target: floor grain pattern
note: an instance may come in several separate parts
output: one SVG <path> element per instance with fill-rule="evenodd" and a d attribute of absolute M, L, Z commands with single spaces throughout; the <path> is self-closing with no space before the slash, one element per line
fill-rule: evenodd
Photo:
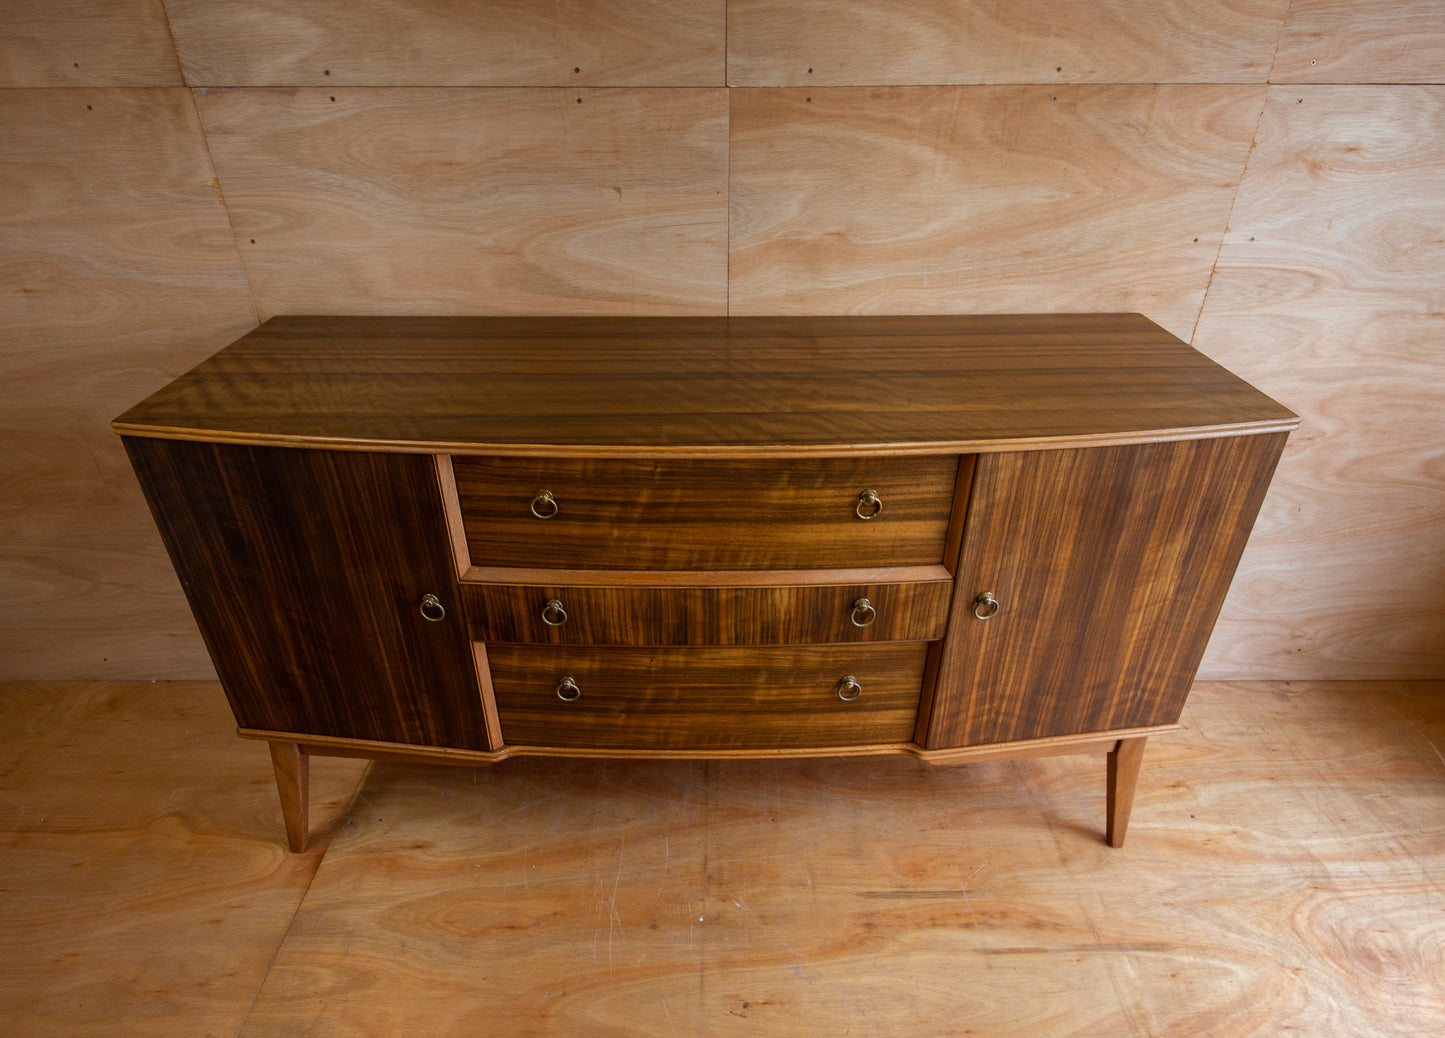
<path fill-rule="evenodd" d="M 318 760 L 312 774 L 312 820 L 318 831 L 307 854 L 291 855 L 287 849 L 266 745 L 239 741 L 218 684 L 210 683 L 0 684 L 0 1036 L 236 1035 L 324 853 L 328 834 L 364 773 L 364 761 Z"/>
<path fill-rule="evenodd" d="M 271 911 L 273 961 L 250 1010 L 231 1017 L 239 1034 L 934 1035 L 1247 1035 L 1265 1033 L 1404 1035 L 1432 1033 L 1445 1012 L 1445 683 L 1199 684 L 1177 735 L 1149 741 L 1127 846 L 1113 852 L 1102 842 L 1104 760 L 1082 756 L 936 768 L 908 759 L 635 762 L 516 759 L 486 770 L 374 764 L 337 830 L 295 917 Z M 105 830 L 148 886 L 112 865 L 87 886 L 73 878 L 77 852 L 29 816 L 5 838 L 5 915 L 32 920 L 0 953 L 0 1032 L 22 993 L 33 1018 L 75 1033 L 57 1000 L 84 996 L 117 1032 L 204 1033 L 206 990 L 181 995 L 173 970 L 202 971 L 261 948 L 262 905 L 292 903 L 315 857 L 288 858 L 263 754 L 209 774 L 211 760 L 239 760 L 255 747 L 228 748 L 226 724 L 199 711 L 169 719 L 155 709 L 137 726 L 104 711 L 87 723 L 127 737 L 59 785 L 29 779 L 31 803 L 83 787 L 129 804 L 158 799 L 149 828 Z M 36 706 L 7 699 L 7 746 L 22 768 L 77 739 L 71 715 L 27 716 Z M 133 956 L 67 960 L 62 948 L 122 934 Z M 93 900 L 55 914 L 54 884 L 64 881 Z M 229 944 L 208 928 L 240 919 L 255 932 Z M 120 686 L 77 686 L 80 700 L 104 702 Z M 3 801 L 15 817 L 14 768 Z"/>

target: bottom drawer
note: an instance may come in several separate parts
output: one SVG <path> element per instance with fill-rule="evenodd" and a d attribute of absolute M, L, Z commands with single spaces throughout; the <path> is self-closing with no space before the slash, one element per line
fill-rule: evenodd
<path fill-rule="evenodd" d="M 806 748 L 912 741 L 929 644 L 923 641 L 848 645 L 655 648 L 489 644 L 487 650 L 504 743 L 583 749 L 705 751 Z M 850 676 L 856 684 L 841 684 Z"/>

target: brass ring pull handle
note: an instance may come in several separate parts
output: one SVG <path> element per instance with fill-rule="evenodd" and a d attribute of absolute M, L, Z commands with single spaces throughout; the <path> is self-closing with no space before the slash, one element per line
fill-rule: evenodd
<path fill-rule="evenodd" d="M 429 593 L 423 596 L 420 606 L 420 613 L 427 620 L 433 622 L 439 622 L 445 618 L 446 612 L 436 595 Z"/>
<path fill-rule="evenodd" d="M 544 606 L 542 612 L 542 618 L 547 625 L 553 627 L 560 627 L 568 621 L 568 614 L 559 599 L 551 599 Z"/>
<path fill-rule="evenodd" d="M 973 610 L 975 617 L 981 620 L 986 620 L 994 616 L 1000 610 L 1000 603 L 991 592 L 985 591 L 979 595 L 975 601 Z"/>
<path fill-rule="evenodd" d="M 537 492 L 531 501 L 530 506 L 531 514 L 538 519 L 549 519 L 555 516 L 559 510 L 559 505 L 550 491 L 545 488 Z"/>
<path fill-rule="evenodd" d="M 848 675 L 839 680 L 836 691 L 839 699 L 845 702 L 851 702 L 856 700 L 861 696 L 862 690 L 861 683 L 852 675 Z"/>
<path fill-rule="evenodd" d="M 883 506 L 881 498 L 875 489 L 867 489 L 859 495 L 858 502 L 855 509 L 855 513 L 859 519 L 868 520 L 874 519 L 881 513 Z"/>
<path fill-rule="evenodd" d="M 564 676 L 556 687 L 556 696 L 564 702 L 573 702 L 580 698 L 581 694 L 580 688 L 572 677 Z"/>
<path fill-rule="evenodd" d="M 871 626 L 877 620 L 877 611 L 868 598 L 859 598 L 853 603 L 850 615 L 851 621 L 855 627 L 864 628 Z"/>

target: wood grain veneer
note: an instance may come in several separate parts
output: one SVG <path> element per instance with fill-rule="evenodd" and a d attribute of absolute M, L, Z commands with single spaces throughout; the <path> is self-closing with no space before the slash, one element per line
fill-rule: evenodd
<path fill-rule="evenodd" d="M 1445 81 L 1445 8 L 1433 0 L 1291 0 L 1270 79 L 1274 83 L 1385 84 L 1439 84 Z M 1373 197 L 1366 192 L 1353 196 L 1364 203 Z"/>
<path fill-rule="evenodd" d="M 689 750 L 832 747 L 906 741 L 913 732 L 927 649 L 923 642 L 889 642 L 850 646 L 724 647 L 664 648 L 494 645 L 488 649 L 503 735 L 508 744 L 604 749 Z M 836 689 L 843 677 L 854 676 L 863 688 L 855 701 L 843 702 Z M 572 677 L 581 691 L 575 702 L 562 702 L 555 691 L 562 677 Z"/>
<path fill-rule="evenodd" d="M 257 307 L 264 318 L 279 313 L 655 313 L 722 314 L 727 300 L 727 97 L 725 89 L 514 89 L 325 87 L 277 90 L 197 90 L 196 102 Z"/>
<path fill-rule="evenodd" d="M 1176 728 L 1190 682 L 1294 415 L 1136 314 L 989 318 L 523 319 L 294 318 L 273 320 L 116 420 L 246 736 L 269 740 L 292 848 L 305 846 L 308 755 L 319 753 L 490 764 L 517 754 L 629 756 L 911 754 L 938 763 L 1087 751 L 1108 753 L 1107 840 L 1118 846 L 1127 830 L 1144 739 Z"/>
<path fill-rule="evenodd" d="M 1030 312 L 1037 309 L 1144 311 L 1173 333 L 1187 336 L 1197 320 L 1265 97 L 1264 84 L 1172 84 L 845 87 L 732 90 L 730 128 L 729 312 L 735 314 Z"/>
<path fill-rule="evenodd" d="M 444 531 L 433 466 L 426 457 L 255 448 L 128 438 L 126 447 L 241 726 L 488 750 L 481 704 Z M 424 589 L 435 592 L 451 615 L 441 623 L 426 622 L 417 608 Z"/>
<path fill-rule="evenodd" d="M 1294 427 L 1295 415 L 1137 313 L 1080 315 L 815 318 L 433 318 L 275 317 L 116 419 L 115 430 L 130 435 L 355 449 L 559 456 L 776 456 L 951 453 L 1223 435 Z"/>
<path fill-rule="evenodd" d="M 1165 724 L 1177 721 L 1215 619 L 1285 440 L 1284 433 L 1261 436 L 1098 449 L 993 455 L 980 458 L 956 584 L 953 623 L 945 643 L 925 746 L 933 749 Z M 981 620 L 972 615 L 976 597 L 988 591 L 1001 603 L 995 616 Z"/>
<path fill-rule="evenodd" d="M 729 82 L 735 86 L 842 86 L 894 84 L 1081 83 L 1265 82 L 1288 5 L 1284 0 L 1023 0 L 983 2 L 976 0 L 857 0 L 841 5 L 823 0 L 729 0 L 727 21 Z"/>
<path fill-rule="evenodd" d="M 419 0 L 388 0 L 359 5 L 340 0 L 257 0 L 241 7 L 219 0 L 171 0 L 169 21 L 190 83 L 202 86 L 645 86 L 721 86 L 723 82 L 725 0 L 556 0 L 542 5 L 529 0 L 491 0 L 483 4 Z"/>
<path fill-rule="evenodd" d="M 789 569 L 941 564 L 960 460 L 948 454 L 898 458 L 848 457 L 772 463 L 710 459 L 582 459 L 455 456 L 452 462 L 471 565 L 571 569 L 708 570 Z M 542 487 L 553 497 L 539 520 L 531 503 Z M 871 489 L 878 503 L 861 499 Z"/>
<path fill-rule="evenodd" d="M 1275 490 L 1265 504 L 1201 672 L 1217 676 L 1331 679 L 1426 679 L 1445 674 L 1445 341 L 1441 288 L 1445 249 L 1445 86 L 1300 86 L 1273 87 L 1194 341 L 1200 349 L 1267 391 L 1285 392 L 1305 422 L 1281 461 Z"/>
<path fill-rule="evenodd" d="M 713 644 L 795 644 L 892 640 L 927 640 L 943 638 L 952 597 L 953 581 L 936 580 L 889 583 L 759 587 L 665 587 L 462 584 L 461 597 L 471 621 L 472 638 L 485 642 L 662 645 Z M 544 608 L 553 600 L 561 602 L 567 619 L 559 626 L 549 625 L 543 618 Z M 872 608 L 858 610 L 859 625 L 853 622 L 854 604 L 865 598 Z"/>

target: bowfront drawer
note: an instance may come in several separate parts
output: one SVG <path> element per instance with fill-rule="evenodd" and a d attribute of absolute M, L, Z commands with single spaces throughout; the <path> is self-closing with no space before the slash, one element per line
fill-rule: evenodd
<path fill-rule="evenodd" d="M 960 467 L 957 455 L 776 460 L 654 459 L 584 459 L 458 456 L 451 459 L 458 505 L 471 566 L 553 569 L 698 571 L 936 565 L 942 561 Z"/>
<path fill-rule="evenodd" d="M 669 751 L 702 751 L 824 747 L 907 742 L 912 739 L 928 651 L 922 642 L 891 642 L 849 646 L 663 648 L 491 645 L 488 654 L 503 738 L 507 745 Z"/>
<path fill-rule="evenodd" d="M 503 642 L 656 646 L 695 645 L 793 644 L 941 639 L 946 628 L 952 582 L 946 579 L 903 583 L 774 587 L 630 587 L 494 585 L 461 585 L 473 640 L 489 643 Z"/>

